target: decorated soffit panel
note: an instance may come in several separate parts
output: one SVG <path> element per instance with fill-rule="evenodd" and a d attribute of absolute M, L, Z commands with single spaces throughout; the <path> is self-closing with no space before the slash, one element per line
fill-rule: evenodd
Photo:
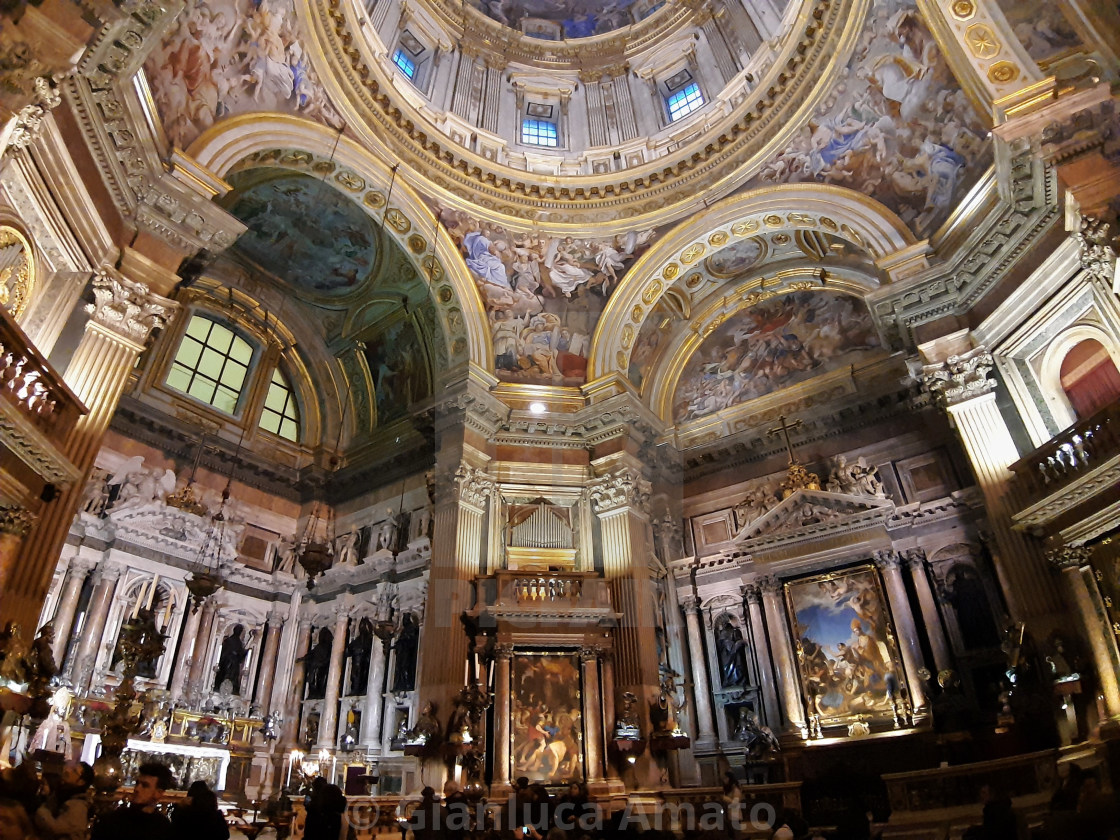
<path fill-rule="evenodd" d="M 1041 63 L 1049 62 L 1063 54 L 1082 47 L 1082 41 L 1063 10 L 1068 4 L 1055 2 L 1051 0 L 998 0 L 998 5 L 1012 30 L 1034 61 Z"/>
<path fill-rule="evenodd" d="M 144 66 L 164 130 L 172 145 L 185 149 L 204 131 L 222 119 L 239 114 L 258 111 L 276 111 L 299 115 L 334 127 L 342 122 L 329 102 L 308 57 L 305 41 L 299 31 L 293 0 L 190 0 L 175 27 L 151 54 Z"/>
<path fill-rule="evenodd" d="M 232 174 L 227 178 L 233 189 L 223 200 L 226 209 L 249 227 L 233 248 L 285 283 L 302 296 L 337 297 L 353 293 L 365 285 L 378 261 L 378 235 L 374 221 L 360 206 L 318 178 L 277 168 L 263 167 Z"/>

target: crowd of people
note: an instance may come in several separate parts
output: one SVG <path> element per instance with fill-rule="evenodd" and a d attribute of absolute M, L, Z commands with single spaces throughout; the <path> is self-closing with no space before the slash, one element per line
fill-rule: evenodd
<path fill-rule="evenodd" d="M 68 761 L 60 772 L 38 772 L 33 763 L 27 762 L 0 773 L 0 840 L 150 840 L 155 837 L 170 840 L 228 840 L 230 831 L 218 805 L 216 794 L 202 781 L 194 781 L 184 798 L 168 809 L 164 794 L 174 786 L 170 768 L 158 763 L 145 763 L 138 768 L 135 782 L 127 802 L 99 816 L 93 807 L 94 770 L 84 762 Z"/>

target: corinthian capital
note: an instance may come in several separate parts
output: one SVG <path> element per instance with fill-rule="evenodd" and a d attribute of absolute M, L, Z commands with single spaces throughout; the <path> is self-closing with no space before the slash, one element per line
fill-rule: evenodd
<path fill-rule="evenodd" d="M 1060 570 L 1080 568 L 1090 562 L 1091 550 L 1083 546 L 1061 546 L 1063 547 L 1046 550 L 1046 556 L 1049 562 L 1056 568 Z"/>
<path fill-rule="evenodd" d="M 1117 252 L 1113 244 L 1115 240 L 1110 234 L 1110 226 L 1107 222 L 1088 216 L 1082 216 L 1079 228 L 1075 234 L 1080 246 L 1080 261 L 1083 269 L 1088 273 L 1112 286 L 1115 291 L 1120 291 L 1120 267 L 1117 263 Z"/>
<path fill-rule="evenodd" d="M 9 138 L 9 145 L 14 148 L 25 148 L 31 145 L 39 135 L 43 122 L 49 112 L 61 103 L 61 95 L 56 85 L 56 80 L 45 76 L 34 78 L 34 101 L 21 109 L 18 114 Z"/>
<path fill-rule="evenodd" d="M 154 293 L 144 284 L 101 273 L 93 278 L 92 285 L 95 302 L 85 307 L 93 322 L 139 345 L 144 345 L 153 330 L 163 327 L 177 307 L 176 303 Z"/>
<path fill-rule="evenodd" d="M 588 486 L 589 497 L 597 512 L 605 512 L 628 506 L 647 513 L 651 492 L 651 485 L 634 470 L 628 467 L 620 467 L 614 471 L 597 479 Z"/>
<path fill-rule="evenodd" d="M 458 487 L 460 501 L 478 508 L 484 508 L 494 489 L 494 481 L 484 471 L 466 464 L 461 464 L 454 477 Z"/>
<path fill-rule="evenodd" d="M 988 379 L 988 374 L 994 365 L 993 357 L 984 347 L 978 347 L 964 354 L 951 356 L 943 363 L 923 366 L 922 376 L 925 387 L 939 398 L 944 407 L 955 406 L 972 398 L 991 393 L 996 385 L 995 381 Z"/>
<path fill-rule="evenodd" d="M 21 538 L 27 535 L 35 521 L 35 517 L 26 509 L 18 505 L 0 505 L 0 534 L 6 534 Z"/>

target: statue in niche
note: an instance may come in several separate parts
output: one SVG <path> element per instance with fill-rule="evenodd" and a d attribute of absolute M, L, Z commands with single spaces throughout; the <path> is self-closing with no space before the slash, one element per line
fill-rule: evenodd
<path fill-rule="evenodd" d="M 333 633 L 327 628 L 320 628 L 316 643 L 297 662 L 304 662 L 305 671 L 306 699 L 323 699 L 325 695 L 333 642 Z"/>
<path fill-rule="evenodd" d="M 240 624 L 235 624 L 229 635 L 223 641 L 217 667 L 213 691 L 221 691 L 224 683 L 228 681 L 231 686 L 230 695 L 241 695 L 241 670 L 249 651 L 243 638 L 245 628 Z"/>
<path fill-rule="evenodd" d="M 351 566 L 358 565 L 359 561 L 357 548 L 359 535 L 357 529 L 352 529 L 337 539 L 335 546 L 335 566 Z"/>
<path fill-rule="evenodd" d="M 366 694 L 373 637 L 373 627 L 369 617 L 363 617 L 359 622 L 357 632 L 346 647 L 346 654 L 350 661 L 349 695 L 362 695 Z"/>
<path fill-rule="evenodd" d="M 975 650 L 993 647 L 1000 643 L 1000 634 L 993 618 L 989 602 L 978 572 L 973 566 L 965 563 L 955 563 L 946 574 L 941 595 L 953 607 L 962 641 L 966 650 Z"/>
<path fill-rule="evenodd" d="M 738 629 L 724 616 L 717 631 L 716 646 L 720 672 L 721 687 L 746 686 L 748 675 L 746 656 L 747 645 Z"/>
<path fill-rule="evenodd" d="M 419 539 L 431 539 L 431 534 L 432 514 L 430 506 L 426 505 L 416 512 L 416 516 L 418 520 L 416 535 Z"/>
<path fill-rule="evenodd" d="M 393 552 L 397 544 L 398 528 L 397 518 L 392 508 L 386 508 L 386 519 L 381 525 L 377 537 L 377 549 Z"/>
<path fill-rule="evenodd" d="M 402 617 L 401 629 L 393 647 L 396 653 L 394 673 L 392 688 L 392 692 L 403 692 L 412 690 L 415 686 L 417 653 L 420 629 L 415 616 L 410 612 L 405 612 Z"/>

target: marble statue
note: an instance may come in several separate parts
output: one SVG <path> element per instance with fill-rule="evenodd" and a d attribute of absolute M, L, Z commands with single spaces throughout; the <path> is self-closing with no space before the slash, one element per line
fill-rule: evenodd
<path fill-rule="evenodd" d="M 220 691 L 224 683 L 228 681 L 231 685 L 231 695 L 239 695 L 241 691 L 241 672 L 242 666 L 249 652 L 243 639 L 244 629 L 243 625 L 236 624 L 222 643 L 214 684 L 214 691 Z"/>

